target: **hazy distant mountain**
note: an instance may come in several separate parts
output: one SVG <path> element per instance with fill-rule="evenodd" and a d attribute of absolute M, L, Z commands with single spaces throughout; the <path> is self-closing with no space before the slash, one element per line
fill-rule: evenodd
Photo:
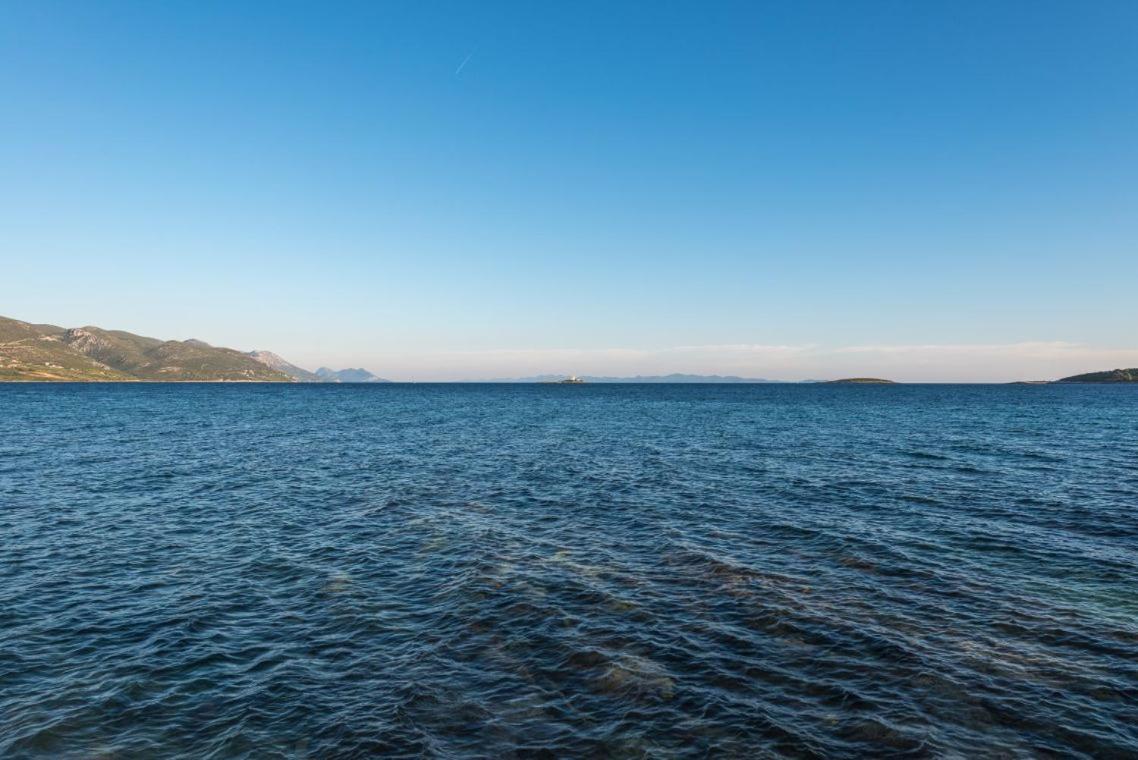
<path fill-rule="evenodd" d="M 282 357 L 270 351 L 259 350 L 250 352 L 248 355 L 267 366 L 286 374 L 298 382 L 323 383 L 358 383 L 391 382 L 376 376 L 370 372 L 361 368 L 351 368 L 337 371 L 327 367 L 321 367 L 315 372 L 311 372 L 289 362 Z"/>
<path fill-rule="evenodd" d="M 326 367 L 320 367 L 315 373 L 319 382 L 344 383 L 386 383 L 392 381 L 381 378 L 362 368 L 350 368 L 336 371 Z"/>
<path fill-rule="evenodd" d="M 271 368 L 284 373 L 299 382 L 322 382 L 321 378 L 316 374 L 291 363 L 273 352 L 261 350 L 256 350 L 248 353 L 254 359 Z"/>
<path fill-rule="evenodd" d="M 1138 368 L 1131 368 L 1127 369 L 1118 369 L 1082 374 L 1063 378 L 1057 381 L 1061 383 L 1138 383 Z"/>
<path fill-rule="evenodd" d="M 68 329 L 51 325 L 39 325 L 0 317 L 0 380 L 79 381 L 237 381 L 288 382 L 289 375 L 271 368 L 236 350 L 212 346 L 199 340 L 168 341 L 90 326 Z"/>
<path fill-rule="evenodd" d="M 638 376 L 628 377 L 596 376 L 580 376 L 586 383 L 645 383 L 666 384 L 673 383 L 677 384 L 686 383 L 767 383 L 772 381 L 763 379 L 716 375 L 699 375 L 674 373 L 667 375 Z M 533 377 L 510 380 L 504 382 L 554 382 L 565 379 L 566 375 L 542 375 Z"/>

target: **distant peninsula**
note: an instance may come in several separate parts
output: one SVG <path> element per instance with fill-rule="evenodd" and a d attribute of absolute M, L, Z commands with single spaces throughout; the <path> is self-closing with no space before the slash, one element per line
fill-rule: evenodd
<path fill-rule="evenodd" d="M 91 326 L 68 328 L 45 324 L 35 324 L 0 316 L 0 382 L 27 381 L 88 382 L 385 382 L 364 369 L 337 370 L 323 368 L 314 374 L 292 364 L 275 354 L 264 351 L 245 352 L 211 345 L 199 340 L 165 340 Z"/>
<path fill-rule="evenodd" d="M 1138 383 L 1138 368 L 1130 368 L 1128 369 L 1117 369 L 1081 374 L 1063 378 L 1055 382 L 1064 383 L 1087 383 L 1102 384 L 1125 383 Z"/>
<path fill-rule="evenodd" d="M 772 381 L 762 379 L 717 375 L 674 374 L 623 377 L 611 376 L 569 376 L 586 383 L 630 383 L 653 384 L 714 383 L 767 383 Z M 540 375 L 531 377 L 509 379 L 490 382 L 536 383 L 559 383 L 566 379 L 567 375 Z"/>
<path fill-rule="evenodd" d="M 894 381 L 886 379 L 864 377 L 856 377 L 854 378 L 847 378 L 835 380 L 825 381 L 826 384 L 897 384 Z"/>

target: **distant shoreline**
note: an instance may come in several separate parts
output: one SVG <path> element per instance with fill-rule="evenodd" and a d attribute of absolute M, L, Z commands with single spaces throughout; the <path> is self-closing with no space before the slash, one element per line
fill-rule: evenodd
<path fill-rule="evenodd" d="M 361 386 L 376 387 L 414 385 L 440 385 L 527 386 L 554 387 L 563 383 L 553 382 L 486 380 L 387 380 L 383 382 L 304 382 L 268 380 L 59 380 L 33 379 L 0 379 L 0 385 L 7 386 L 39 385 L 44 386 L 164 386 L 189 385 L 234 386 L 313 387 Z M 696 381 L 669 383 L 629 380 L 598 383 L 582 383 L 593 387 L 621 386 L 683 387 L 688 386 L 713 387 L 768 386 L 825 387 L 838 386 L 879 387 L 902 386 L 991 386 L 995 387 L 1018 386 L 1138 386 L 1138 382 L 1057 381 L 899 381 L 877 382 L 821 381 L 769 381 L 746 383 L 700 382 Z"/>

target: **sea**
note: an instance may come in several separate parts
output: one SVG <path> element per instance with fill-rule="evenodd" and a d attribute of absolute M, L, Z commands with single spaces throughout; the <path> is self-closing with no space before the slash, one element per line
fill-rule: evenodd
<path fill-rule="evenodd" d="M 894 385 L 172 384 L 7 384 L 0 387 L 0 756 L 7 758 L 553 758 L 1138 757 L 1138 386 Z"/>

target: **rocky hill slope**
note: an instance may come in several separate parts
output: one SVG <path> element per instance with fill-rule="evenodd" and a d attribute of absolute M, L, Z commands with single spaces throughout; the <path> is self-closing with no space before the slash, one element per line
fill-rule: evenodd
<path fill-rule="evenodd" d="M 1061 383 L 1138 383 L 1138 368 L 1131 368 L 1127 369 L 1118 369 L 1082 374 L 1063 378 L 1057 381 Z"/>
<path fill-rule="evenodd" d="M 256 350 L 248 353 L 251 358 L 275 370 L 282 372 L 298 382 L 324 382 L 317 373 L 311 372 L 289 362 L 282 357 L 270 351 L 262 350 Z"/>
<path fill-rule="evenodd" d="M 341 370 L 334 370 L 327 367 L 319 367 L 315 373 L 319 382 L 342 383 L 385 383 L 390 381 L 379 377 L 362 368 L 349 368 Z"/>
<path fill-rule="evenodd" d="M 51 325 L 33 324 L 0 316 L 0 381 L 212 381 L 287 382 L 293 380 L 288 374 L 268 366 L 241 352 L 229 348 L 215 347 L 198 340 L 168 341 L 90 326 L 68 329 Z"/>

